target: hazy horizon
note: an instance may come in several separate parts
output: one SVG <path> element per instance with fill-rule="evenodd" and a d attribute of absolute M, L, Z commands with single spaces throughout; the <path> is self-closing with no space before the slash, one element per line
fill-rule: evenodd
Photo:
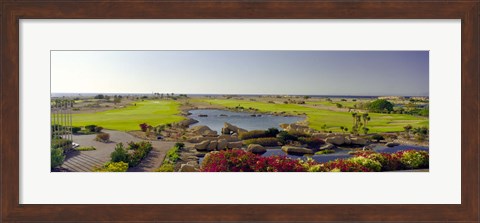
<path fill-rule="evenodd" d="M 280 95 L 353 96 L 428 96 L 429 66 L 429 51 L 260 51 L 253 51 L 51 51 L 51 94 L 91 94 L 95 93 L 110 94 L 150 94 L 154 92 L 161 93 L 219 95 Z"/>

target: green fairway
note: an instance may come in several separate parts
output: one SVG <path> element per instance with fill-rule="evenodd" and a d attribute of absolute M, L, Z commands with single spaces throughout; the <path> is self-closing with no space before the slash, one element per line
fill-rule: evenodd
<path fill-rule="evenodd" d="M 179 115 L 180 111 L 179 108 L 180 104 L 176 101 L 156 100 L 147 100 L 140 102 L 135 102 L 137 105 L 130 105 L 124 108 L 93 113 L 77 114 L 73 114 L 73 126 L 82 126 L 94 124 L 95 125 L 101 126 L 107 129 L 118 130 L 139 130 L 139 124 L 144 123 L 154 126 L 162 124 L 172 123 L 180 121 L 184 119 L 183 117 Z"/>
<path fill-rule="evenodd" d="M 254 108 L 264 112 L 286 112 L 290 114 L 297 115 L 303 113 L 307 114 L 307 120 L 310 127 L 317 130 L 321 130 L 322 125 L 327 124 L 327 131 L 341 132 L 340 125 L 351 129 L 353 123 L 353 119 L 351 113 L 347 112 L 334 111 L 318 108 L 313 108 L 296 104 L 276 104 L 254 101 L 226 99 L 206 99 L 205 102 L 231 108 L 238 106 L 242 106 L 245 108 Z M 369 133 L 403 131 L 403 127 L 409 124 L 414 127 L 427 126 L 429 123 L 428 118 L 414 116 L 402 114 L 391 114 L 369 113 L 371 120 L 369 122 L 367 127 L 370 129 Z"/>

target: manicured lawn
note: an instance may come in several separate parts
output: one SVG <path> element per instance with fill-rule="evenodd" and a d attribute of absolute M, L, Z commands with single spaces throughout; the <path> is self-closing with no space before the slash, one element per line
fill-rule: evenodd
<path fill-rule="evenodd" d="M 180 121 L 184 119 L 183 117 L 179 115 L 180 111 L 179 108 L 180 104 L 176 101 L 164 100 L 147 100 L 140 102 L 135 102 L 136 106 L 132 104 L 127 107 L 119 109 L 115 109 L 101 112 L 80 114 L 73 114 L 72 120 L 73 122 L 73 126 L 83 126 L 92 124 L 101 126 L 107 129 L 118 130 L 139 130 L 139 124 L 146 122 L 145 123 L 155 126 L 162 124 L 172 123 Z"/>
<path fill-rule="evenodd" d="M 327 129 L 336 132 L 341 132 L 340 126 L 347 127 L 350 131 L 353 124 L 353 119 L 351 113 L 347 112 L 334 111 L 318 108 L 313 108 L 296 104 L 274 104 L 262 102 L 230 99 L 205 99 L 204 101 L 209 103 L 226 107 L 231 107 L 242 106 L 245 108 L 256 108 L 263 112 L 285 112 L 296 115 L 297 114 L 306 113 L 308 122 L 310 127 L 321 131 L 321 126 L 325 124 L 327 125 Z M 414 116 L 402 114 L 387 114 L 369 113 L 371 120 L 368 124 L 369 133 L 382 132 L 404 131 L 403 127 L 409 124 L 415 127 L 428 126 L 428 118 Z"/>

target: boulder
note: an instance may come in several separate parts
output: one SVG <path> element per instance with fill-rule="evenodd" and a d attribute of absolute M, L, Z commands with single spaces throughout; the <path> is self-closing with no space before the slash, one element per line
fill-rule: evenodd
<path fill-rule="evenodd" d="M 225 122 L 224 125 L 224 127 L 222 129 L 222 134 L 231 134 L 236 133 L 237 135 L 241 133 L 247 132 L 247 130 L 240 128 L 229 123 Z"/>
<path fill-rule="evenodd" d="M 181 127 L 185 127 L 185 128 L 193 124 L 198 123 L 198 121 L 194 119 L 190 118 L 188 118 L 175 124 L 177 126 Z"/>
<path fill-rule="evenodd" d="M 301 154 L 299 155 L 308 154 L 313 154 L 313 151 L 310 149 L 305 148 L 301 147 L 289 146 L 282 146 L 281 150 L 289 154 Z"/>
<path fill-rule="evenodd" d="M 329 134 L 325 133 L 312 133 L 312 137 L 316 138 L 320 138 L 324 139 L 328 137 L 326 136 Z"/>
<path fill-rule="evenodd" d="M 203 125 L 199 125 L 201 126 L 195 126 L 191 128 L 190 127 L 190 132 L 191 132 L 197 135 L 208 136 L 218 136 L 217 132 L 212 130 L 207 126 Z"/>
<path fill-rule="evenodd" d="M 345 139 L 344 142 L 344 144 L 349 145 L 352 143 L 351 139 L 348 137 L 343 138 Z"/>
<path fill-rule="evenodd" d="M 208 146 L 210 142 L 209 140 L 205 140 L 199 143 L 194 145 L 194 148 L 199 151 L 205 151 L 207 150 L 207 146 Z"/>
<path fill-rule="evenodd" d="M 359 138 L 355 137 L 353 138 L 351 138 L 351 144 L 364 146 L 365 145 L 367 144 L 367 140 L 363 138 Z"/>
<path fill-rule="evenodd" d="M 220 140 L 223 139 L 227 141 L 228 142 L 234 142 L 239 141 L 238 136 L 234 135 L 221 135 L 217 138 Z"/>
<path fill-rule="evenodd" d="M 195 167 L 195 166 L 188 164 L 182 164 L 180 168 L 179 172 L 198 172 L 198 171 Z"/>
<path fill-rule="evenodd" d="M 328 150 L 326 149 L 330 150 L 336 147 L 332 144 L 328 143 L 324 145 L 319 148 L 319 150 Z"/>
<path fill-rule="evenodd" d="M 385 146 L 390 147 L 398 146 L 401 144 L 394 142 L 387 142 L 385 145 Z"/>
<path fill-rule="evenodd" d="M 218 142 L 216 141 L 210 141 L 210 142 L 207 147 L 208 152 L 209 151 L 213 151 L 217 149 Z"/>
<path fill-rule="evenodd" d="M 325 142 L 328 143 L 329 143 L 339 146 L 339 145 L 343 145 L 345 142 L 345 138 L 342 136 L 332 136 L 334 137 L 330 137 L 326 138 Z"/>
<path fill-rule="evenodd" d="M 228 144 L 227 140 L 223 139 L 220 139 L 216 142 L 218 142 L 217 145 L 217 150 L 221 150 L 225 149 L 228 145 Z"/>
<path fill-rule="evenodd" d="M 262 146 L 258 144 L 252 144 L 248 145 L 248 146 L 246 150 L 247 152 L 251 152 L 257 154 L 262 154 L 266 152 L 266 149 Z"/>
<path fill-rule="evenodd" d="M 227 147 L 232 149 L 233 148 L 242 148 L 243 144 L 243 142 L 241 141 L 237 141 L 239 142 L 228 142 L 228 143 Z"/>

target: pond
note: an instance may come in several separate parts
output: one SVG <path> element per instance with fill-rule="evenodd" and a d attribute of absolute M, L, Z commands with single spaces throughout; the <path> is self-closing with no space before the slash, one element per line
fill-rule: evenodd
<path fill-rule="evenodd" d="M 304 117 L 288 116 L 278 116 L 262 114 L 257 114 L 246 112 L 236 112 L 223 110 L 213 109 L 198 109 L 194 110 L 190 110 L 191 115 L 187 116 L 198 121 L 198 122 L 189 127 L 203 125 L 207 126 L 216 131 L 220 133 L 223 127 L 225 122 L 227 122 L 238 127 L 248 130 L 265 130 L 269 128 L 279 128 L 280 130 L 279 124 L 284 123 L 289 124 L 304 120 Z"/>

